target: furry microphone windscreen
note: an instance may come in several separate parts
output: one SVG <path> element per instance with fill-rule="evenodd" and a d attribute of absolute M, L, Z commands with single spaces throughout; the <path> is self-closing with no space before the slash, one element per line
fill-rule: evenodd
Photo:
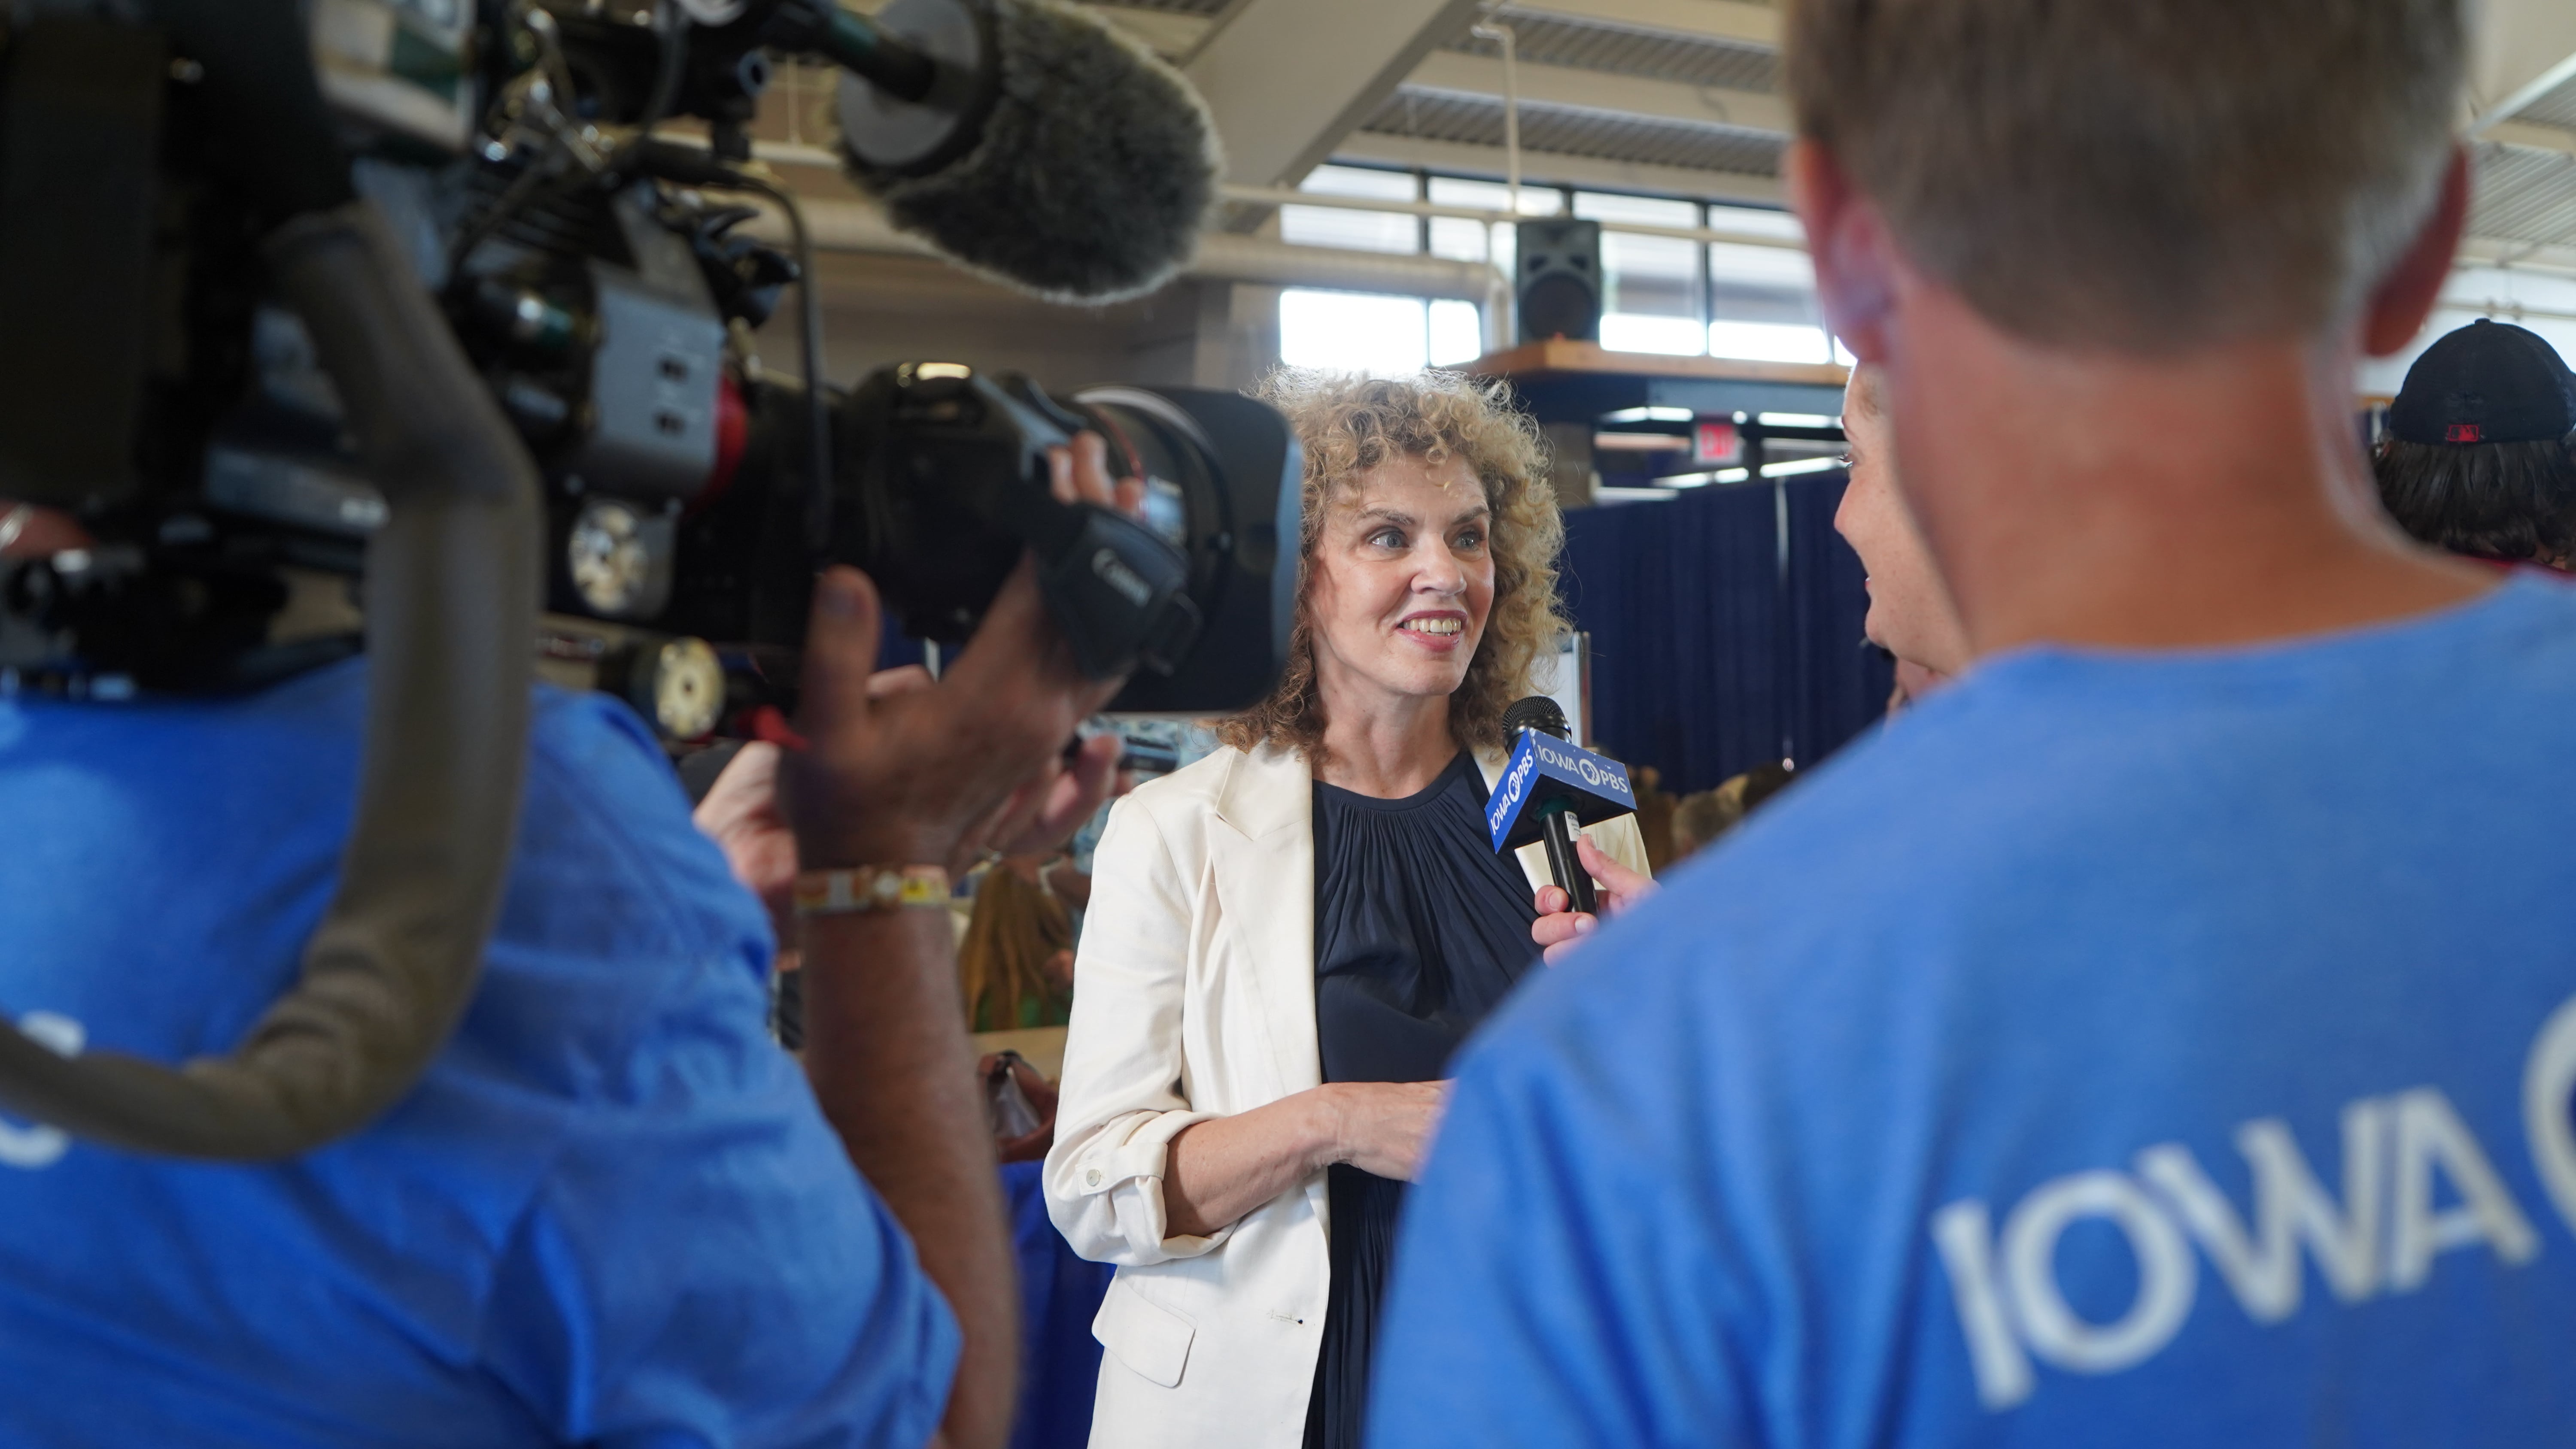
<path fill-rule="evenodd" d="M 906 177 L 853 165 L 853 179 L 882 199 L 896 228 L 920 236 L 966 268 L 1055 302 L 1104 303 L 1140 295 L 1161 286 L 1187 262 L 1215 197 L 1223 166 L 1214 124 L 1203 102 L 1177 71 L 1100 20 L 1052 0 L 992 0 L 998 91 L 977 143 L 963 158 L 924 177 Z"/>

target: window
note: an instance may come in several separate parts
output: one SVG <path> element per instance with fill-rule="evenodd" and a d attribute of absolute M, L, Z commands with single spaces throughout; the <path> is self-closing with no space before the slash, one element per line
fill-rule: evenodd
<path fill-rule="evenodd" d="M 1420 219 L 1407 212 L 1374 212 L 1332 207 L 1290 206 L 1280 208 L 1281 239 L 1292 243 L 1371 251 L 1411 254 L 1420 252 Z M 1353 198 L 1415 202 L 1417 179 L 1409 173 L 1320 165 L 1299 186 L 1300 191 Z"/>
<path fill-rule="evenodd" d="M 1674 198 L 1577 191 L 1536 184 L 1521 187 L 1518 211 L 1527 216 L 1573 215 L 1603 223 L 1603 347 L 1616 351 L 1806 363 L 1849 360 L 1849 354 L 1822 330 L 1812 267 L 1797 218 L 1783 211 Z M 1282 297 L 1283 358 L 1293 364 L 1390 372 L 1464 363 L 1485 351 L 1482 310 L 1472 302 L 1302 289 Z M 1293 243 L 1489 263 L 1509 278 L 1515 264 L 1514 227 L 1462 217 L 1421 217 L 1409 212 L 1292 205 L 1281 208 L 1281 236 Z M 1511 188 L 1497 181 L 1330 165 L 1316 168 L 1299 187 L 1312 194 L 1508 212 Z M 1650 234 L 1640 227 L 1744 237 L 1737 241 Z"/>
<path fill-rule="evenodd" d="M 1717 320 L 1709 324 L 1709 353 L 1714 356 L 1744 360 L 1801 363 L 1838 362 L 1848 367 L 1853 361 L 1852 355 L 1820 327 L 1812 324 L 1790 324 Z"/>
<path fill-rule="evenodd" d="M 1510 226 L 1459 218 L 1431 218 L 1430 251 L 1434 255 L 1470 262 L 1491 261 L 1508 274 L 1514 261 L 1516 235 Z M 1428 178 L 1427 199 L 1436 204 L 1509 213 L 1511 190 L 1506 184 L 1436 176 Z M 1551 216 L 1563 212 L 1563 194 L 1552 187 L 1524 186 L 1520 195 L 1520 215 Z"/>
<path fill-rule="evenodd" d="M 1432 366 L 1452 366 L 1473 361 L 1485 353 L 1482 308 L 1471 302 L 1456 300 L 1434 300 L 1428 306 L 1428 360 Z"/>
<path fill-rule="evenodd" d="M 1605 286 L 1600 336 L 1603 347 L 1618 351 L 1695 355 L 1706 351 L 1706 336 L 1702 328 L 1702 244 L 1690 240 L 1605 229 L 1602 239 L 1602 261 Z M 1699 228 L 1702 208 L 1695 202 L 1578 191 L 1573 198 L 1574 214 L 1615 227 L 1621 223 L 1680 229 Z"/>
<path fill-rule="evenodd" d="M 1471 302 L 1305 289 L 1284 290 L 1280 303 L 1281 361 L 1287 365 L 1389 375 L 1472 361 L 1484 352 L 1481 309 Z"/>

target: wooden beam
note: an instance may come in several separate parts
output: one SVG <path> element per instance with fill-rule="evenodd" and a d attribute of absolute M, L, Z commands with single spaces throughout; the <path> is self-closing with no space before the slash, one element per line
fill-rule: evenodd
<path fill-rule="evenodd" d="M 1834 363 L 1802 364 L 1607 351 L 1595 343 L 1558 339 L 1529 343 L 1486 356 L 1464 367 L 1470 374 L 1517 379 L 1566 374 L 1604 374 L 1723 381 L 1781 383 L 1842 387 L 1848 383 L 1848 368 Z"/>

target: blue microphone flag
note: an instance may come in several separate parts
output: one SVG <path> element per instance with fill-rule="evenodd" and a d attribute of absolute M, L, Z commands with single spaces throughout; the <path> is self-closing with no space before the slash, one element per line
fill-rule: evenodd
<path fill-rule="evenodd" d="M 1538 842 L 1543 836 L 1549 806 L 1563 802 L 1582 826 L 1634 812 L 1637 804 L 1626 769 L 1621 764 L 1535 730 L 1525 728 L 1488 801 L 1488 824 L 1497 852 Z"/>

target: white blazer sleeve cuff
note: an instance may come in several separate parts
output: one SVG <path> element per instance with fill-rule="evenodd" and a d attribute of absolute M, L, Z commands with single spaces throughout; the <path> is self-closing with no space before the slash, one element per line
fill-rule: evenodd
<path fill-rule="evenodd" d="M 1170 1141 L 1183 1130 L 1219 1114 L 1182 1110 L 1136 1113 L 1103 1125 L 1080 1149 L 1048 1162 L 1050 1216 L 1076 1252 L 1084 1258 L 1127 1266 L 1143 1266 L 1202 1255 L 1222 1244 L 1233 1231 L 1233 1224 L 1206 1236 L 1168 1236 L 1169 1219 L 1162 1191 Z"/>

